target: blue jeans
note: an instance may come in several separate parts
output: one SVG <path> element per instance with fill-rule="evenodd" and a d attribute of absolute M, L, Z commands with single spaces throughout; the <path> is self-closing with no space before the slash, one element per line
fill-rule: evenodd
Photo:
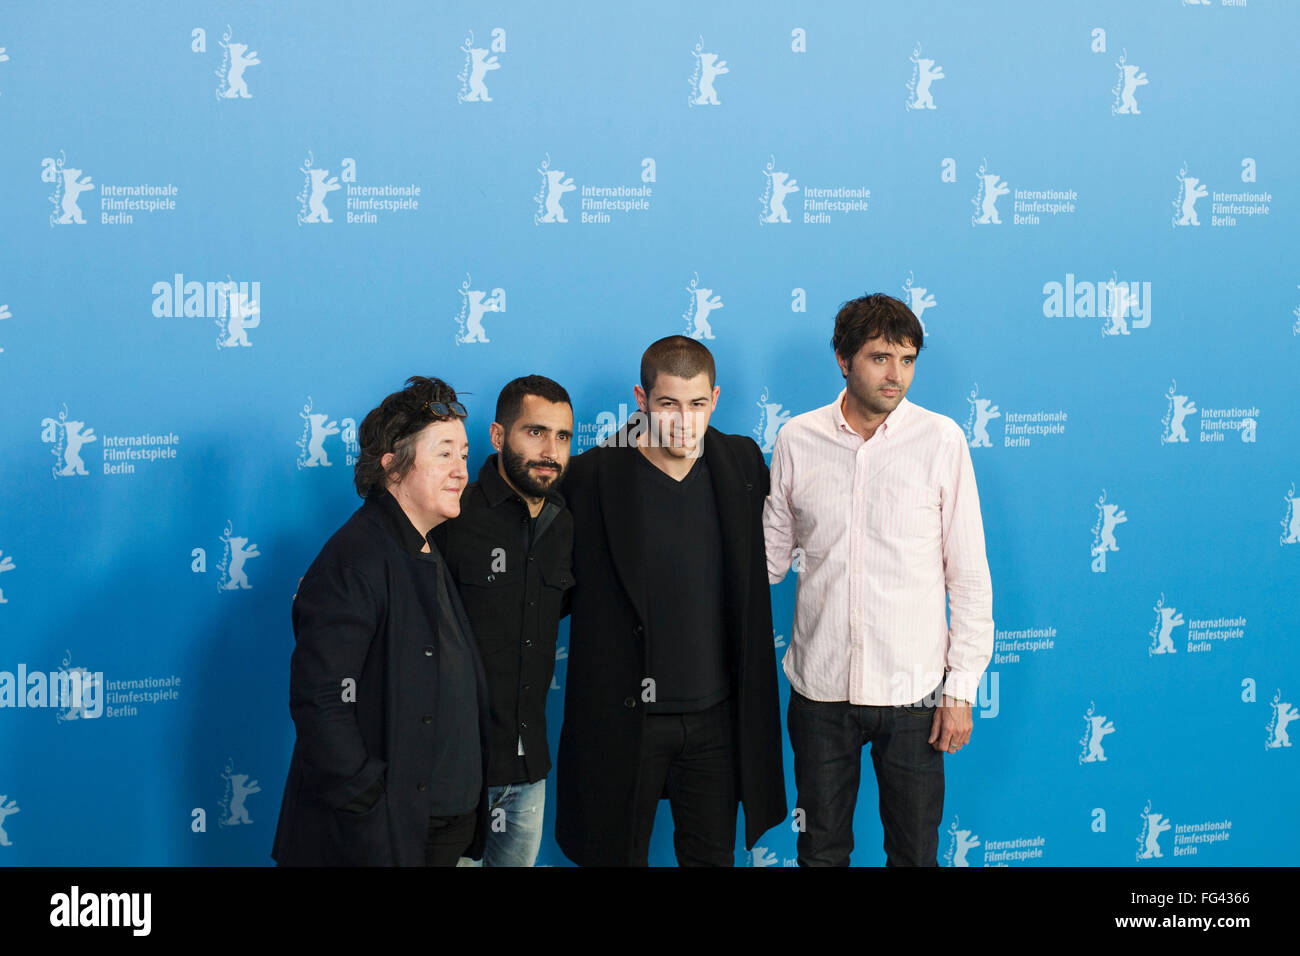
<path fill-rule="evenodd" d="M 797 838 L 797 855 L 800 866 L 848 866 L 854 843 L 852 825 L 859 787 L 862 746 L 869 742 L 879 790 L 879 806 L 888 866 L 937 866 L 938 829 L 942 819 L 944 787 L 943 754 L 928 743 L 934 717 L 934 696 L 903 706 L 853 705 L 846 701 L 820 702 L 803 697 L 791 688 L 787 719 L 794 759 L 799 808 L 804 811 L 804 825 Z"/>
<path fill-rule="evenodd" d="M 545 778 L 532 783 L 521 783 L 489 787 L 489 826 L 484 856 L 481 862 L 462 857 L 459 866 L 513 867 L 530 867 L 535 865 L 541 842 L 546 788 Z"/>

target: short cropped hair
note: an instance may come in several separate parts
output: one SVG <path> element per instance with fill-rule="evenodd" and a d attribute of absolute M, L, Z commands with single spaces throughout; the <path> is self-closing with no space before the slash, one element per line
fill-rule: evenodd
<path fill-rule="evenodd" d="M 456 392 L 443 380 L 413 375 L 407 380 L 405 388 L 389 395 L 363 418 L 358 434 L 360 453 L 354 467 L 354 482 L 357 493 L 363 498 L 373 497 L 386 489 L 388 481 L 400 481 L 415 464 L 415 436 L 426 426 L 436 421 L 448 421 L 459 417 L 454 415 L 437 416 L 427 407 L 430 402 L 452 403 L 457 401 Z M 381 464 L 382 457 L 390 452 L 395 456 L 387 470 Z"/>
<path fill-rule="evenodd" d="M 887 295 L 878 293 L 860 297 L 844 303 L 837 314 L 831 343 L 837 355 L 847 360 L 856 355 L 864 343 L 874 338 L 882 338 L 894 345 L 910 345 L 920 351 L 923 344 L 923 330 L 920 322 L 906 303 Z"/>
<path fill-rule="evenodd" d="M 640 367 L 640 378 L 643 389 L 648 397 L 658 376 L 662 373 L 685 379 L 690 379 L 707 372 L 710 389 L 716 384 L 716 369 L 712 353 L 699 341 L 680 335 L 673 335 L 661 339 L 651 344 L 643 354 Z"/>
<path fill-rule="evenodd" d="M 496 405 L 495 420 L 508 433 L 521 412 L 524 398 L 531 395 L 539 397 L 550 403 L 573 405 L 566 390 L 552 379 L 538 375 L 529 375 L 512 380 L 501 390 Z"/>

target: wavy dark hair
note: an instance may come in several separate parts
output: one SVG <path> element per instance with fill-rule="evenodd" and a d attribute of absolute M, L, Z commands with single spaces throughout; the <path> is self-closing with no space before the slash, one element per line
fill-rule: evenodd
<path fill-rule="evenodd" d="M 833 337 L 831 343 L 837 355 L 850 361 L 868 340 L 879 337 L 892 344 L 902 346 L 910 345 L 920 351 L 923 344 L 923 330 L 920 322 L 910 308 L 902 301 L 884 294 L 876 293 L 845 302 L 836 317 Z"/>
<path fill-rule="evenodd" d="M 415 436 L 427 425 L 436 421 L 449 421 L 459 416 L 437 416 L 427 407 L 430 402 L 452 403 L 458 400 L 455 390 L 441 379 L 413 375 L 407 380 L 405 388 L 388 396 L 365 416 L 357 433 L 361 452 L 354 466 L 354 482 L 357 493 L 364 498 L 371 497 L 386 489 L 388 481 L 399 481 L 411 470 L 415 461 Z M 383 456 L 389 452 L 395 456 L 386 471 L 381 463 Z"/>

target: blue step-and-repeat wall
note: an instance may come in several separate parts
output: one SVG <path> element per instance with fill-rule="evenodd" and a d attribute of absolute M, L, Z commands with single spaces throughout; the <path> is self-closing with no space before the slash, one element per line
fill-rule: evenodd
<path fill-rule="evenodd" d="M 995 596 L 996 649 L 980 691 L 971 747 L 949 760 L 940 863 L 1151 866 L 1289 863 L 1296 858 L 1300 679 L 1293 628 L 1300 614 L 1299 263 L 1296 258 L 1297 5 L 1260 0 L 1040 3 L 252 3 L 38 4 L 10 3 L 0 18 L 0 479 L 0 864 L 267 864 L 294 732 L 287 708 L 291 595 L 315 552 L 359 503 L 351 485 L 358 421 L 411 373 L 443 376 L 465 395 L 476 471 L 499 387 L 521 373 L 549 374 L 574 396 L 577 452 L 594 444 L 629 413 L 641 350 L 659 336 L 683 332 L 705 341 L 717 357 L 721 395 L 714 425 L 755 438 L 767 453 L 789 416 L 828 403 L 843 386 L 828 341 L 839 304 L 868 290 L 909 301 L 928 335 L 910 398 L 964 425 L 979 482 Z M 883 863 L 874 781 L 867 770 L 857 811 L 855 864 Z M 795 832 L 778 826 L 737 864 L 793 865 Z M 790 643 L 794 577 L 772 590 L 778 654 Z M 548 716 L 557 741 L 566 677 L 564 624 Z M 565 863 L 553 840 L 553 773 L 541 863 Z M 673 862 L 665 804 L 650 862 Z"/>

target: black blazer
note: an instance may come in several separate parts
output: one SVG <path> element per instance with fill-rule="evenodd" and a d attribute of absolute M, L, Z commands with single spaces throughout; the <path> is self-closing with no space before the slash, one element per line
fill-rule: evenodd
<path fill-rule="evenodd" d="M 432 795 L 428 789 L 433 769 L 436 703 L 438 687 L 437 555 L 411 554 L 402 544 L 401 512 L 377 499 L 368 499 L 327 542 L 300 584 L 292 609 L 296 643 L 291 662 L 290 708 L 297 734 L 272 852 L 279 865 L 372 865 L 423 866 Z M 469 855 L 481 857 L 487 831 L 488 696 L 482 668 L 454 583 L 446 586 L 473 655 L 479 702 L 479 748 L 484 762 L 478 826 Z M 384 777 L 386 789 L 366 812 L 358 813 L 341 809 Z M 345 699 L 343 683 L 355 679 L 355 693 Z"/>
<path fill-rule="evenodd" d="M 641 501 L 633 492 L 637 450 L 625 429 L 612 440 L 573 459 L 564 490 L 574 521 L 574 586 L 563 727 L 557 755 L 557 842 L 568 857 L 580 865 L 625 865 L 631 862 L 634 829 L 633 816 L 645 716 L 640 683 L 648 671 L 646 573 L 639 529 Z M 763 505 L 769 488 L 768 471 L 757 444 L 749 437 L 727 435 L 709 427 L 703 448 L 714 490 L 723 542 L 727 637 L 737 729 L 738 791 L 744 810 L 746 847 L 751 849 L 765 831 L 785 820 L 786 806 L 777 676 L 762 520 Z M 684 545 L 689 547 L 689 529 L 683 529 Z"/>

